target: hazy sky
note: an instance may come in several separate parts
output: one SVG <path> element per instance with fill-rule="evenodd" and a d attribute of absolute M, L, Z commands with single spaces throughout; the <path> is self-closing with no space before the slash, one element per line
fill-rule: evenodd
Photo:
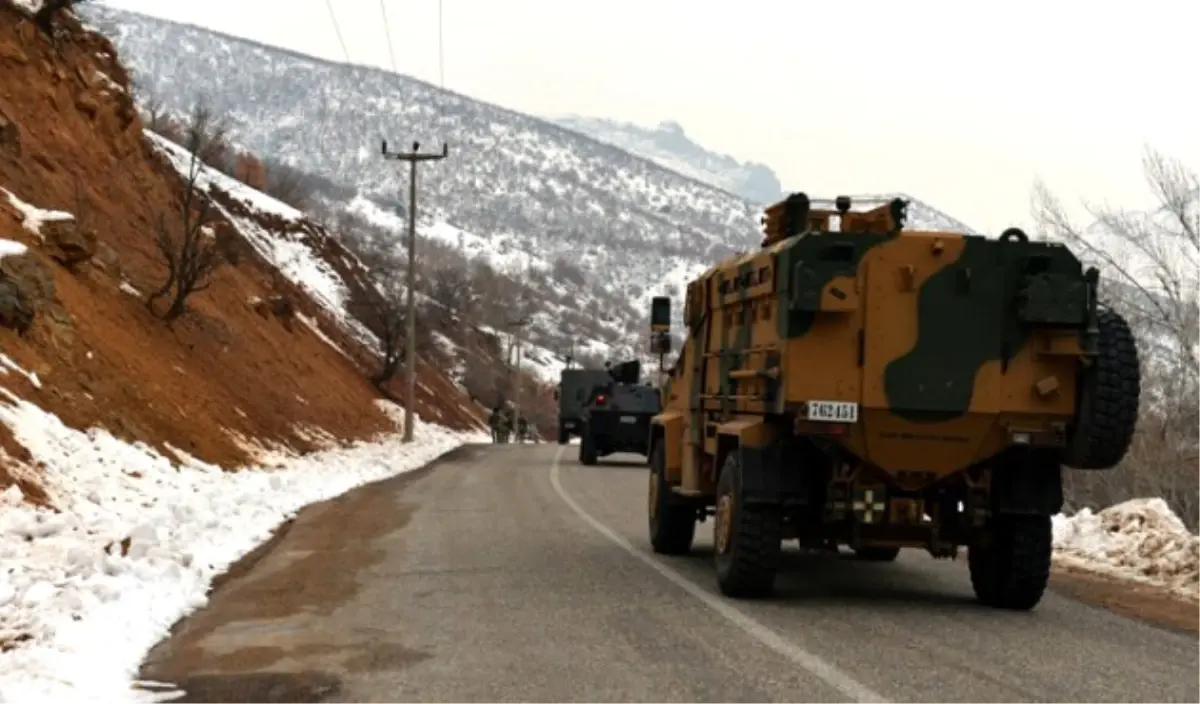
<path fill-rule="evenodd" d="M 857 192 L 904 191 L 988 232 L 1029 221 L 1029 188 L 1039 175 L 1074 208 L 1081 197 L 1141 207 L 1149 203 L 1140 172 L 1141 149 L 1147 142 L 1200 168 L 1200 2 L 1097 3 L 1011 0 L 1003 2 L 837 2 L 630 0 L 442 0 L 445 87 L 517 110 L 544 116 L 571 113 L 653 124 L 668 118 L 680 122 L 693 139 L 710 149 L 770 164 L 786 188 L 823 196 Z M 324 0 L 106 0 L 115 6 L 203 26 L 339 61 L 344 59 Z M 438 0 L 383 0 L 390 24 L 397 70 L 435 83 L 439 81 Z M 331 0 L 352 62 L 387 68 L 390 62 L 379 0 Z"/>

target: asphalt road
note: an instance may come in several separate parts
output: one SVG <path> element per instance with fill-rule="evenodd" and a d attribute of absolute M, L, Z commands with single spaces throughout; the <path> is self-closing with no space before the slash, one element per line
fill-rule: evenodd
<path fill-rule="evenodd" d="M 646 470 L 636 456 L 615 456 L 592 468 L 577 465 L 575 446 L 539 445 L 463 448 L 432 467 L 305 510 L 275 541 L 241 563 L 214 592 L 210 606 L 184 622 L 146 661 L 144 678 L 177 683 L 193 701 L 1098 701 L 1200 702 L 1197 672 L 1200 650 L 1194 637 L 1136 621 L 1051 593 L 1030 613 L 1001 612 L 974 605 L 965 565 L 911 553 L 890 564 L 866 564 L 836 557 L 787 553 L 776 598 L 763 602 L 734 602 L 718 595 L 710 565 L 711 521 L 701 526 L 692 556 L 665 559 L 650 553 L 645 524 Z"/>

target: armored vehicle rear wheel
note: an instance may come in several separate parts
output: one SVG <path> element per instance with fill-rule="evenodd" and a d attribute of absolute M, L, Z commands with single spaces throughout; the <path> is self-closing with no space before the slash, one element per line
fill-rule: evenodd
<path fill-rule="evenodd" d="M 598 455 L 594 440 L 591 436 L 589 431 L 585 429 L 581 436 L 579 455 L 579 459 L 580 463 L 586 466 L 592 466 L 596 464 L 598 460 Z"/>
<path fill-rule="evenodd" d="M 862 547 L 854 551 L 856 559 L 865 561 L 884 562 L 894 561 L 898 556 L 900 552 L 900 547 Z"/>
<path fill-rule="evenodd" d="M 1140 371 L 1137 347 L 1127 322 L 1115 311 L 1101 309 L 1098 313 L 1098 348 L 1093 367 L 1085 371 L 1081 378 L 1078 413 L 1070 445 L 1063 463 L 1073 468 L 1100 470 L 1113 468 L 1123 459 L 1131 443 L 1138 415 L 1140 392 Z"/>
<path fill-rule="evenodd" d="M 968 550 L 968 560 L 971 580 L 977 599 L 985 605 L 1014 610 L 1030 610 L 1040 601 L 1046 588 L 1050 573 L 1052 546 L 1051 520 L 1049 516 L 1027 515 L 1002 515 L 994 518 L 990 543 L 983 545 L 971 545 Z"/>
<path fill-rule="evenodd" d="M 777 508 L 763 505 L 748 505 L 742 500 L 743 472 L 738 451 L 728 453 L 723 465 L 717 487 L 717 505 L 714 526 L 714 558 L 719 588 L 725 595 L 740 598 L 768 597 L 773 590 L 782 545 L 781 518 Z"/>
<path fill-rule="evenodd" d="M 653 450 L 650 461 L 648 511 L 650 539 L 653 550 L 659 554 L 680 555 L 689 552 L 693 543 L 697 519 L 697 513 L 694 507 L 681 501 L 672 491 L 666 478 L 665 465 L 665 451 L 661 440 Z"/>

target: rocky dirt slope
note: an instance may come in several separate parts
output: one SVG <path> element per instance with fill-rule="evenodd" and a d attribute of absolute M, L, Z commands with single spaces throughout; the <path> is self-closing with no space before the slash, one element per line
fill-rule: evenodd
<path fill-rule="evenodd" d="M 189 298 L 189 313 L 169 327 L 148 311 L 141 298 L 164 282 L 167 268 L 153 241 L 160 218 L 177 218 L 183 185 L 174 168 L 147 136 L 131 100 L 128 76 L 107 38 L 85 31 L 66 13 L 57 20 L 59 35 L 53 42 L 10 0 L 0 0 L 0 241 L 10 241 L 0 259 L 0 353 L 0 389 L 41 406 L 77 429 L 101 426 L 128 442 L 142 442 L 165 452 L 174 447 L 214 464 L 234 468 L 248 459 L 248 440 L 307 451 L 323 433 L 351 441 L 394 427 L 373 401 L 378 396 L 361 370 L 372 354 L 308 293 L 286 279 L 226 216 L 215 228 L 238 262 L 219 270 L 210 288 Z M 226 194 L 216 194 L 227 209 L 272 236 L 290 235 L 325 259 L 354 295 L 364 295 L 352 259 L 318 226 L 262 213 Z M 421 369 L 418 414 L 454 429 L 468 429 L 479 424 L 479 410 L 437 369 Z M 20 479 L 28 498 L 37 499 L 36 478 L 20 466 L 29 453 L 0 425 L 0 488 Z M 321 332 L 254 302 L 287 299 L 304 322 L 315 321 Z"/>

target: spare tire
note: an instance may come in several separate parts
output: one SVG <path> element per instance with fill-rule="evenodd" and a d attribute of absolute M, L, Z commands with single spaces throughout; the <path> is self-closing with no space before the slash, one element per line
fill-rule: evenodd
<path fill-rule="evenodd" d="M 1110 309 L 1101 309 L 1097 315 L 1098 330 L 1097 353 L 1091 366 L 1081 372 L 1077 389 L 1077 408 L 1075 422 L 1069 438 L 1064 464 L 1075 469 L 1103 470 L 1110 469 L 1122 461 L 1130 446 L 1137 422 L 1140 400 L 1140 371 L 1138 350 L 1130 327 L 1122 316 Z"/>

